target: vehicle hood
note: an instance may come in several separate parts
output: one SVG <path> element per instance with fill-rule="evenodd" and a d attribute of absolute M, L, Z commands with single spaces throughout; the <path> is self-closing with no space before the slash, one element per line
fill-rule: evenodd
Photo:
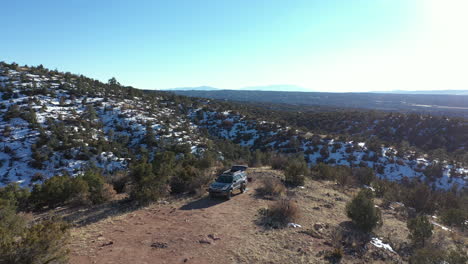
<path fill-rule="evenodd" d="M 215 182 L 210 185 L 210 188 L 215 189 L 220 189 L 220 190 L 228 188 L 231 186 L 231 183 L 225 183 Z"/>

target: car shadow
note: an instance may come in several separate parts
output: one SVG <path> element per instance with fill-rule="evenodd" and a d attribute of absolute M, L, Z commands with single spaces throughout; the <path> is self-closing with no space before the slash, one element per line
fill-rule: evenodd
<path fill-rule="evenodd" d="M 207 196 L 201 198 L 194 201 L 188 203 L 179 208 L 181 210 L 192 210 L 208 208 L 222 203 L 227 201 L 227 199 L 223 197 L 219 197 L 211 198 Z"/>
<path fill-rule="evenodd" d="M 211 198 L 208 196 L 204 196 L 204 197 L 188 203 L 179 208 L 181 210 L 191 210 L 208 208 L 229 201 L 229 200 L 222 196 L 219 196 Z M 237 191 L 232 194 L 232 198 L 231 199 L 236 197 L 237 196 L 243 194 Z"/>
<path fill-rule="evenodd" d="M 62 219 L 78 227 L 86 226 L 90 224 L 98 222 L 104 219 L 121 215 L 137 210 L 141 208 L 128 200 L 122 200 L 118 201 L 114 201 L 107 203 L 90 207 L 81 208 L 81 209 L 74 208 L 70 208 L 67 213 L 62 216 Z"/>

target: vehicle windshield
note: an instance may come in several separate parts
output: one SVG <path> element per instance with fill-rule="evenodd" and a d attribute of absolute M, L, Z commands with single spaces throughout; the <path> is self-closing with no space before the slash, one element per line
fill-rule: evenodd
<path fill-rule="evenodd" d="M 233 177 L 228 175 L 222 175 L 218 177 L 216 181 L 222 183 L 232 183 L 233 181 Z"/>

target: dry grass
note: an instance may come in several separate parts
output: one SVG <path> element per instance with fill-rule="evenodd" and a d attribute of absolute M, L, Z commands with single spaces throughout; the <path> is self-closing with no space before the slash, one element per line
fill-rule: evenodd
<path fill-rule="evenodd" d="M 262 214 L 261 224 L 262 224 L 268 227 L 278 228 L 285 227 L 289 223 L 297 221 L 299 217 L 299 208 L 296 202 L 286 198 L 282 198 L 274 203 L 265 211 Z"/>
<path fill-rule="evenodd" d="M 275 178 L 263 178 L 261 181 L 261 187 L 257 188 L 256 191 L 258 195 L 266 197 L 270 196 L 271 197 L 279 197 L 283 196 L 286 192 L 287 191 L 285 186 L 284 185 L 279 179 Z"/>

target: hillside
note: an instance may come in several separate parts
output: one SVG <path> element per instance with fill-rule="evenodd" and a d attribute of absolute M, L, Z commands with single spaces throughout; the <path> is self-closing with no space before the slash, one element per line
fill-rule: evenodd
<path fill-rule="evenodd" d="M 405 178 L 415 178 L 446 190 L 455 184 L 461 187 L 465 186 L 468 171 L 462 162 L 435 155 L 430 157 L 407 146 L 386 145 L 382 146 L 376 141 L 360 141 L 314 133 L 303 129 L 298 130 L 287 125 L 300 119 L 285 118 L 288 122 L 259 120 L 253 115 L 248 116 L 227 108 L 236 106 L 225 105 L 200 99 L 191 99 L 160 92 L 146 92 L 122 86 L 113 78 L 106 84 L 81 76 L 50 71 L 40 67 L 33 68 L 1 64 L 1 118 L 0 127 L 2 135 L 0 178 L 2 183 L 17 182 L 26 187 L 34 182 L 40 182 L 53 175 L 62 174 L 76 175 L 91 167 L 102 168 L 106 174 L 128 169 L 131 161 L 145 156 L 151 160 L 157 152 L 170 148 L 176 152 L 203 153 L 210 138 L 202 131 L 206 128 L 211 137 L 225 139 L 254 150 L 275 151 L 286 153 L 296 153 L 303 152 L 307 162 L 312 165 L 322 162 L 334 165 L 373 167 L 379 177 L 399 181 Z M 451 149 L 465 149 L 466 140 L 451 137 Z M 351 115 L 349 119 L 335 122 L 342 128 L 360 122 Z M 363 131 L 380 131 L 389 125 L 380 126 L 375 120 L 373 126 Z M 343 134 L 351 131 L 341 131 L 336 128 L 322 131 Z M 433 131 L 441 135 L 450 128 L 445 126 Z M 423 133 L 431 132 L 432 128 L 418 133 L 420 138 L 427 138 Z M 316 127 L 325 128 L 320 122 Z"/>
<path fill-rule="evenodd" d="M 104 263 L 153 263 L 269 263 L 363 263 L 414 263 L 414 256 L 450 260 L 466 258 L 466 183 L 468 176 L 466 145 L 466 120 L 410 114 L 340 110 L 315 111 L 278 110 L 278 105 L 257 105 L 232 103 L 200 98 L 192 98 L 159 91 L 145 91 L 120 85 L 114 77 L 105 83 L 82 76 L 34 67 L 0 63 L 0 210 L 0 236 L 4 238 L 0 250 L 0 263 L 56 263 Z M 206 191 L 217 175 L 233 164 L 250 165 L 247 193 L 233 196 L 232 200 L 208 199 Z M 425 228 L 423 235 L 419 235 L 419 228 Z M 363 228 L 361 222 L 371 226 Z"/>
<path fill-rule="evenodd" d="M 0 177 L 3 184 L 10 182 L 20 182 L 24 187 L 35 181 L 40 181 L 53 175 L 65 173 L 75 175 L 91 165 L 104 169 L 108 173 L 128 168 L 129 160 L 153 149 L 152 156 L 157 148 L 164 145 L 180 145 L 195 152 L 203 140 L 194 131 L 193 125 L 180 111 L 179 107 L 172 97 L 162 93 L 148 97 L 140 92 L 139 96 L 131 94 L 139 91 L 122 87 L 116 83 L 104 84 L 79 76 L 28 68 L 9 69 L 2 64 L 0 78 L 1 116 L 0 127 L 2 142 L 0 157 Z"/>

